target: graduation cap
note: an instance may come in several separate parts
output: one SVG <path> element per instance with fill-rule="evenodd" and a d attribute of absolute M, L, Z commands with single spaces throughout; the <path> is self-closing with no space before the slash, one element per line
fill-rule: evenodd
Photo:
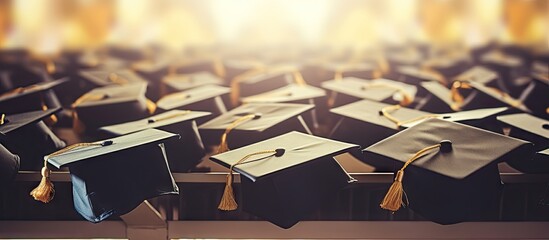
<path fill-rule="evenodd" d="M 511 96 L 505 92 L 497 88 L 490 87 L 477 82 L 454 81 L 451 88 L 451 93 L 454 100 L 458 105 L 463 107 L 466 103 L 470 109 L 480 108 L 497 107 L 506 106 L 514 108 L 523 112 L 531 112 L 522 102 L 520 99 L 516 99 Z M 463 89 L 470 89 L 474 90 L 474 93 L 471 93 L 472 96 L 469 103 L 462 102 L 463 97 L 460 91 Z"/>
<path fill-rule="evenodd" d="M 397 68 L 396 71 L 399 77 L 399 81 L 401 78 L 403 82 L 417 86 L 418 85 L 423 82 L 436 82 L 440 83 L 444 85 L 447 84 L 447 79 L 441 74 L 437 72 L 424 68 L 417 67 L 411 66 L 403 66 Z"/>
<path fill-rule="evenodd" d="M 178 188 L 170 172 L 165 152 L 166 148 L 165 143 L 178 135 L 154 129 L 148 129 L 139 132 L 101 141 L 89 143 L 79 143 L 50 154 L 44 157 L 44 166 L 42 170 L 42 179 L 40 183 L 31 193 L 34 199 L 46 203 L 52 201 L 54 193 L 53 184 L 50 180 L 49 163 L 57 168 L 69 167 L 73 189 L 73 198 L 75 210 L 87 220 L 94 223 L 100 222 L 112 216 L 119 216 L 129 212 L 145 200 L 157 196 L 169 194 L 178 194 Z"/>
<path fill-rule="evenodd" d="M 520 99 L 522 99 L 527 108 L 531 110 L 533 114 L 544 118 L 549 120 L 549 73 L 542 74 L 538 73 L 533 73 L 532 77 L 534 81 L 527 87 L 521 95 Z"/>
<path fill-rule="evenodd" d="M 147 82 L 144 83 L 137 83 L 121 85 L 115 85 L 96 88 L 77 99 L 72 105 L 74 112 L 74 128 L 79 132 L 85 129 L 94 130 L 102 126 L 110 125 L 139 119 L 148 116 L 154 112 L 157 106 L 145 97 Z"/>
<path fill-rule="evenodd" d="M 147 129 L 154 128 L 178 134 L 181 138 L 177 141 L 173 141 L 166 143 L 167 148 L 166 152 L 168 157 L 170 168 L 173 172 L 187 172 L 198 164 L 205 155 L 205 150 L 198 129 L 195 119 L 210 115 L 208 112 L 204 112 L 185 110 L 172 110 L 170 111 L 155 115 L 144 119 L 108 126 L 104 126 L 99 130 L 107 133 L 112 136 L 119 136 Z"/>
<path fill-rule="evenodd" d="M 230 92 L 230 88 L 214 85 L 206 85 L 166 95 L 156 102 L 159 112 L 168 111 L 174 109 L 198 111 L 205 111 L 213 113 L 210 117 L 206 117 L 205 119 L 210 119 L 219 115 L 228 112 L 222 97 Z"/>
<path fill-rule="evenodd" d="M 87 81 L 92 84 L 92 88 L 97 87 L 112 85 L 121 85 L 133 83 L 139 83 L 146 82 L 146 80 L 133 71 L 129 69 L 113 69 L 109 70 L 103 69 L 97 70 L 85 70 L 80 72 L 81 77 Z"/>
<path fill-rule="evenodd" d="M 334 79 L 338 80 L 347 77 L 352 77 L 364 79 L 375 79 L 381 77 L 381 71 L 374 65 L 366 63 L 344 64 L 338 63 L 340 64 L 331 64 L 325 67 L 328 75 L 333 76 L 333 80 Z"/>
<path fill-rule="evenodd" d="M 496 81 L 497 83 L 498 77 L 497 73 L 491 70 L 481 66 L 475 66 L 461 73 L 455 77 L 454 76 L 453 80 L 462 81 L 472 81 L 489 86 L 497 86 Z"/>
<path fill-rule="evenodd" d="M 542 151 L 549 148 L 549 120 L 543 119 L 524 113 L 517 114 L 514 114 L 496 117 L 498 120 L 506 125 L 511 127 L 509 134 L 510 136 L 525 140 L 534 143 L 534 151 Z M 520 171 L 529 173 L 542 172 L 548 172 L 549 168 L 542 168 L 542 164 L 543 163 L 528 159 L 520 158 L 508 162 L 510 166 Z"/>
<path fill-rule="evenodd" d="M 530 81 L 530 78 L 524 76 L 528 76 L 528 69 L 523 66 L 524 65 L 523 61 L 519 58 L 508 55 L 503 53 L 499 51 L 492 51 L 482 56 L 481 63 L 485 66 L 497 72 L 500 78 L 500 84 L 499 88 L 511 95 L 515 97 L 519 96 L 522 91 L 526 88 Z"/>
<path fill-rule="evenodd" d="M 162 88 L 162 82 L 165 76 L 167 76 L 169 72 L 169 68 L 170 60 L 166 58 L 160 58 L 156 59 L 153 59 L 136 62 L 132 64 L 131 68 L 140 76 L 146 79 L 149 83 L 147 92 L 147 96 L 151 99 L 155 101 L 159 99 L 163 95 Z"/>
<path fill-rule="evenodd" d="M 229 169 L 224 193 L 218 208 L 225 211 L 235 210 L 239 207 L 233 192 L 233 172 L 240 173 L 242 210 L 262 218 L 278 226 L 286 229 L 291 227 L 310 214 L 321 204 L 322 200 L 331 197 L 351 182 L 356 181 L 346 173 L 333 156 L 358 148 L 357 145 L 345 143 L 296 132 L 291 132 L 260 142 L 256 143 L 234 150 L 212 156 L 210 159 Z"/>
<path fill-rule="evenodd" d="M 162 83 L 163 93 L 171 93 L 183 91 L 197 87 L 207 85 L 219 85 L 223 83 L 223 79 L 222 79 L 215 75 L 209 72 L 199 72 L 195 73 L 187 74 L 169 75 L 163 78 Z"/>
<path fill-rule="evenodd" d="M 5 186 L 13 180 L 18 171 L 20 167 L 20 157 L 17 155 L 12 153 L 0 143 L 0 185 Z M 5 189 L 0 188 L 0 192 Z"/>
<path fill-rule="evenodd" d="M 20 170 L 39 170 L 42 164 L 42 157 L 66 146 L 65 142 L 57 137 L 46 125 L 42 120 L 46 119 L 53 114 L 61 110 L 59 107 L 55 109 L 49 109 L 45 111 L 35 111 L 16 114 L 8 114 L 0 113 L 0 143 L 12 152 L 21 158 Z"/>
<path fill-rule="evenodd" d="M 533 151 L 530 143 L 517 139 L 461 124 L 437 119 L 427 119 L 421 123 L 400 132 L 363 150 L 365 157 L 393 163 L 396 171 L 395 180 L 380 205 L 384 209 L 395 212 L 404 204 L 416 213 L 429 220 L 442 224 L 451 224 L 466 221 L 493 220 L 497 218 L 499 210 L 500 195 L 502 184 L 498 170 L 497 163 L 518 158 L 525 159 L 532 155 Z"/>
<path fill-rule="evenodd" d="M 323 88 L 333 91 L 336 94 L 332 94 L 329 105 L 334 106 L 339 106 L 362 99 L 367 99 L 377 101 L 382 101 L 390 103 L 396 103 L 397 102 L 405 106 L 411 104 L 418 89 L 414 86 L 399 82 L 386 79 L 380 79 L 368 80 L 351 77 L 347 77 L 340 80 L 327 81 L 322 83 Z M 338 93 L 342 93 L 341 97 Z"/>
<path fill-rule="evenodd" d="M 52 89 L 57 87 L 69 80 L 66 78 L 57 80 L 39 83 L 19 88 L 14 89 L 6 93 L 0 94 L 0 108 L 3 113 L 17 113 L 60 107 L 60 103 Z"/>
<path fill-rule="evenodd" d="M 261 141 L 293 130 L 311 133 L 309 128 L 301 116 L 301 114 L 314 108 L 314 105 L 304 104 L 276 103 L 249 103 L 238 107 L 207 122 L 199 126 L 199 130 L 204 138 L 204 142 L 208 145 L 221 144 L 218 149 L 218 153 L 237 148 L 255 142 Z"/>
<path fill-rule="evenodd" d="M 456 76 L 462 72 L 471 65 L 471 60 L 466 56 L 460 55 L 462 56 L 448 56 L 438 57 L 425 61 L 422 66 L 424 69 L 432 71 L 441 75 L 446 79 L 452 78 Z"/>
<path fill-rule="evenodd" d="M 223 61 L 223 63 L 226 73 L 225 78 L 229 80 L 230 80 L 237 76 L 246 72 L 265 68 L 264 64 L 260 62 L 255 60 L 241 59 L 230 59 L 232 60 L 227 60 Z"/>
<path fill-rule="evenodd" d="M 237 106 L 241 97 L 253 96 L 265 92 L 277 89 L 292 83 L 296 83 L 302 85 L 306 84 L 298 68 L 294 66 L 288 66 L 285 65 L 249 71 L 242 74 L 232 79 L 231 84 L 231 102 L 233 106 Z"/>
<path fill-rule="evenodd" d="M 308 100 L 317 98 L 324 97 L 326 94 L 324 90 L 319 88 L 307 85 L 291 84 L 288 85 L 275 90 L 270 91 L 256 95 L 243 98 L 240 100 L 244 103 L 253 103 L 251 102 L 260 103 L 299 103 L 297 102 L 303 103 Z"/>

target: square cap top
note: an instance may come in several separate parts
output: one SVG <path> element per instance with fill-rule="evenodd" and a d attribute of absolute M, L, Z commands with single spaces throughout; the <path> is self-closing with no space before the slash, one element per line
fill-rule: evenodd
<path fill-rule="evenodd" d="M 23 98 L 27 96 L 37 94 L 54 88 L 68 81 L 70 79 L 66 78 L 62 78 L 62 79 L 51 81 L 42 82 L 24 87 L 12 90 L 11 92 L 3 93 L 5 94 L 0 94 L 0 102 L 6 101 L 19 98 Z"/>
<path fill-rule="evenodd" d="M 179 135 L 155 129 L 148 129 L 142 131 L 118 137 L 96 142 L 98 145 L 79 147 L 54 156 L 45 156 L 45 158 L 49 163 L 58 168 L 80 161 L 92 160 L 96 157 L 122 151 L 131 151 L 132 148 L 143 145 L 156 143 Z"/>
<path fill-rule="evenodd" d="M 476 82 L 468 82 L 474 89 L 490 97 L 495 99 L 504 104 L 518 109 L 524 112 L 531 112 L 521 101 L 513 98 L 500 90 L 486 86 L 480 83 Z"/>
<path fill-rule="evenodd" d="M 338 155 L 353 149 L 360 148 L 357 145 L 341 142 L 293 131 L 279 136 L 256 143 L 233 150 L 212 156 L 211 159 L 224 166 L 229 167 L 237 162 L 246 155 L 262 151 L 270 150 L 283 149 L 280 156 L 275 156 L 267 154 L 261 155 L 254 159 L 246 161 L 233 167 L 235 171 L 244 175 L 253 181 L 257 179 L 316 159 Z"/>
<path fill-rule="evenodd" d="M 363 150 L 363 152 L 368 152 L 387 157 L 396 161 L 404 163 L 420 150 L 439 143 L 444 140 L 449 140 L 451 148 L 449 152 L 440 153 L 436 152 L 429 153 L 411 163 L 411 165 L 451 178 L 458 179 L 463 179 L 492 163 L 496 163 L 505 161 L 504 156 L 509 153 L 521 148 L 527 155 L 533 153 L 532 144 L 528 142 L 484 130 L 453 122 L 436 119 L 427 119 L 421 123 L 400 132 Z"/>
<path fill-rule="evenodd" d="M 279 103 L 296 101 L 301 100 L 312 99 L 325 96 L 326 94 L 324 90 L 313 86 L 306 85 L 292 84 L 287 85 L 287 86 L 274 90 L 263 93 L 256 95 L 242 98 L 242 102 L 246 103 L 257 102 L 262 102 L 266 103 L 270 102 L 275 103 L 279 102 Z"/>
<path fill-rule="evenodd" d="M 191 121 L 195 119 L 210 115 L 211 113 L 207 112 L 184 110 L 172 110 L 167 112 L 166 112 L 149 117 L 145 119 L 138 120 L 114 125 L 101 127 L 100 130 L 106 131 L 118 135 L 124 135 L 130 133 L 139 131 L 151 128 L 156 128 L 173 124 L 187 121 Z"/>
<path fill-rule="evenodd" d="M 462 122 L 476 120 L 480 120 L 500 114 L 508 110 L 508 107 L 499 107 L 497 108 L 488 108 L 471 110 L 456 112 L 440 114 L 435 114 L 436 118 L 448 121 L 457 122 Z M 401 125 L 407 128 L 415 125 L 420 123 L 420 121 L 415 121 L 417 122 L 412 122 Z"/>
<path fill-rule="evenodd" d="M 158 107 L 167 110 L 176 108 L 212 98 L 229 93 L 230 92 L 230 88 L 214 85 L 208 85 L 194 88 L 184 91 L 170 94 L 163 97 L 156 103 Z"/>
<path fill-rule="evenodd" d="M 4 118 L 0 120 L 0 123 L 3 121 L 3 124 L 0 124 L 0 133 L 1 135 L 5 135 L 11 132 L 26 126 L 30 124 L 36 123 L 60 111 L 62 108 L 52 108 L 44 111 L 34 111 L 22 113 L 14 114 L 7 114 L 2 117 Z"/>
<path fill-rule="evenodd" d="M 82 97 L 89 96 L 97 96 L 100 100 L 89 101 L 85 101 L 78 103 L 76 107 L 84 107 L 102 105 L 119 103 L 131 101 L 142 98 L 145 99 L 145 94 L 147 87 L 147 83 L 146 82 L 142 83 L 135 83 L 123 85 L 115 85 L 107 86 L 96 88 L 87 93 Z"/>
<path fill-rule="evenodd" d="M 415 86 L 399 82 L 386 79 L 380 79 L 368 80 L 351 77 L 347 77 L 340 80 L 336 80 L 326 81 L 322 83 L 322 87 L 326 89 L 341 93 L 358 98 L 378 101 L 382 101 L 392 96 L 399 91 L 396 88 L 402 89 L 410 95 L 415 96 L 417 89 Z M 383 86 L 387 84 L 387 88 Z"/>
<path fill-rule="evenodd" d="M 297 116 L 302 113 L 312 109 L 315 105 L 303 104 L 279 103 L 248 103 L 240 106 L 209 121 L 199 126 L 199 129 L 216 129 L 225 130 L 234 122 L 238 119 L 250 114 L 256 114 L 257 117 L 251 120 L 238 125 L 233 129 L 237 130 L 252 131 L 257 131 L 261 132 L 284 121 Z"/>
<path fill-rule="evenodd" d="M 367 100 L 361 100 L 356 102 L 345 105 L 340 107 L 334 108 L 330 110 L 331 112 L 342 116 L 352 118 L 364 122 L 366 122 L 381 126 L 392 129 L 399 129 L 398 125 L 379 113 L 386 107 L 390 107 L 395 105 L 388 104 Z M 407 120 L 429 115 L 433 115 L 430 113 L 412 109 L 402 107 L 395 111 L 390 114 L 395 118 L 401 120 Z"/>
<path fill-rule="evenodd" d="M 549 139 L 549 121 L 541 118 L 536 117 L 526 113 L 520 113 L 518 114 L 514 114 L 502 116 L 497 117 L 498 120 L 504 123 L 523 130 L 536 135 Z"/>
<path fill-rule="evenodd" d="M 116 69 L 110 70 L 103 69 L 99 70 L 89 70 L 81 71 L 80 75 L 85 79 L 99 86 L 104 86 L 114 84 L 124 84 L 140 82 L 146 82 L 146 80 L 141 77 L 137 74 L 131 70 L 127 69 Z"/>
<path fill-rule="evenodd" d="M 440 82 L 442 81 L 439 75 L 434 73 L 430 71 L 425 70 L 421 68 L 412 66 L 402 66 L 397 68 L 397 72 L 405 76 L 409 76 L 427 81 Z"/>
<path fill-rule="evenodd" d="M 205 85 L 209 85 L 222 84 L 223 80 L 217 76 L 209 72 L 197 72 L 190 74 L 180 74 L 168 76 L 164 77 L 163 82 L 174 89 L 181 90 L 185 90 L 196 87 Z"/>
<path fill-rule="evenodd" d="M 486 68 L 481 66 L 474 66 L 454 78 L 454 80 L 467 81 L 474 81 L 483 84 L 487 84 L 497 79 L 498 77 L 497 73 Z"/>
<path fill-rule="evenodd" d="M 481 61 L 487 63 L 491 63 L 507 67 L 519 67 L 522 63 L 521 59 L 508 55 L 505 54 L 499 51 L 492 51 L 490 52 L 485 54 L 481 57 Z"/>

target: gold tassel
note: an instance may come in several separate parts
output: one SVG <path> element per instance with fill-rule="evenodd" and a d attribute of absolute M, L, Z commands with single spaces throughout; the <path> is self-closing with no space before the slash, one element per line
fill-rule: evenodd
<path fill-rule="evenodd" d="M 46 156 L 44 162 L 44 166 L 41 171 L 42 178 L 38 186 L 29 193 L 35 200 L 40 201 L 44 203 L 49 203 L 54 197 L 55 193 L 54 184 L 51 182 L 50 177 L 51 171 L 48 167 L 48 161 L 49 157 L 59 155 L 71 151 L 71 150 L 79 147 L 96 146 L 106 146 L 114 144 L 111 140 L 107 140 L 107 141 L 91 143 L 78 143 L 64 148 L 57 151 Z"/>
<path fill-rule="evenodd" d="M 451 145 L 451 141 L 447 140 L 443 140 L 438 144 L 433 145 L 424 148 L 417 152 L 409 159 L 405 163 L 401 169 L 397 172 L 393 183 L 390 187 L 383 200 L 380 205 L 381 208 L 394 212 L 398 211 L 404 203 L 402 198 L 404 194 L 403 183 L 404 171 L 412 162 L 421 157 L 427 152 L 438 148 L 440 152 L 450 152 L 452 149 Z"/>
<path fill-rule="evenodd" d="M 53 198 L 55 193 L 54 186 L 50 179 L 50 175 L 51 171 L 47 166 L 47 160 L 45 160 L 44 166 L 41 171 L 42 178 L 38 186 L 30 192 L 30 194 L 35 200 L 40 201 L 44 203 L 49 203 Z"/>
<path fill-rule="evenodd" d="M 3 125 L 6 121 L 5 120 L 6 114 L 1 114 L 0 117 L 0 125 Z"/>
<path fill-rule="evenodd" d="M 381 109 L 380 114 L 392 122 L 395 123 L 399 129 L 402 125 L 418 121 L 425 119 L 438 117 L 438 115 L 434 114 L 429 114 L 414 118 L 402 121 L 391 115 L 391 112 L 395 111 L 400 109 L 402 107 L 399 105 L 391 105 L 393 106 L 388 106 Z"/>
<path fill-rule="evenodd" d="M 262 115 L 258 114 L 248 114 L 233 121 L 226 129 L 221 138 L 220 145 L 217 150 L 216 152 L 217 154 L 225 152 L 230 150 L 228 146 L 227 139 L 229 133 L 235 128 L 241 124 L 253 119 L 258 119 Z"/>
<path fill-rule="evenodd" d="M 157 106 L 154 102 L 147 98 L 146 99 L 146 107 L 148 111 L 148 112 L 150 115 L 154 114 L 157 108 Z"/>
<path fill-rule="evenodd" d="M 227 211 L 232 211 L 237 209 L 238 205 L 235 199 L 232 185 L 233 181 L 233 175 L 232 170 L 227 176 L 226 184 L 225 187 L 223 195 L 218 206 L 219 211 L 220 210 Z"/>
<path fill-rule="evenodd" d="M 452 83 L 451 90 L 451 99 L 453 103 L 450 107 L 455 111 L 460 111 L 464 101 L 464 98 L 460 92 L 459 89 L 466 89 L 470 88 L 470 85 L 465 82 L 459 81 L 455 81 Z"/>
<path fill-rule="evenodd" d="M 393 212 L 394 212 L 398 211 L 402 204 L 403 192 L 404 192 L 402 184 L 402 180 L 404 175 L 404 172 L 400 169 L 397 173 L 393 183 L 390 187 L 380 206 L 383 209 L 389 210 Z"/>
<path fill-rule="evenodd" d="M 306 86 L 307 84 L 305 80 L 304 79 L 303 75 L 298 71 L 294 71 L 293 74 L 294 80 L 297 85 L 302 86 Z"/>
<path fill-rule="evenodd" d="M 218 206 L 218 210 L 228 211 L 232 211 L 238 209 L 238 205 L 234 196 L 234 191 L 232 186 L 233 182 L 233 171 L 234 167 L 242 163 L 251 157 L 257 155 L 268 154 L 272 154 L 272 156 L 279 157 L 284 155 L 285 149 L 281 148 L 273 150 L 268 150 L 255 152 L 247 155 L 242 158 L 235 163 L 230 166 L 229 171 L 227 178 L 226 184 L 223 195 Z"/>

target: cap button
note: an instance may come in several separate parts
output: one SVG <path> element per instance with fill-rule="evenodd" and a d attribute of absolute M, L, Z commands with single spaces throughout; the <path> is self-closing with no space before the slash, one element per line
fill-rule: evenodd
<path fill-rule="evenodd" d="M 261 118 L 262 114 L 260 113 L 255 113 L 253 119 L 256 120 L 260 118 Z"/>
<path fill-rule="evenodd" d="M 440 151 L 444 153 L 447 153 L 452 151 L 452 142 L 449 140 L 442 140 L 440 143 Z"/>
<path fill-rule="evenodd" d="M 108 146 L 113 144 L 113 141 L 111 140 L 105 140 L 107 141 L 103 141 L 101 144 L 101 146 Z"/>
<path fill-rule="evenodd" d="M 384 115 L 382 110 L 379 110 L 378 113 L 381 117 L 382 116 Z"/>
<path fill-rule="evenodd" d="M 285 149 L 281 148 L 279 148 L 275 150 L 275 155 L 273 156 L 279 157 L 283 155 L 284 155 L 285 151 Z"/>

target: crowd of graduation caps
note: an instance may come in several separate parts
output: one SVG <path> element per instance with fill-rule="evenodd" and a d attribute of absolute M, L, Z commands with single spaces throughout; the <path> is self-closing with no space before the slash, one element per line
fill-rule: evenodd
<path fill-rule="evenodd" d="M 159 49 L 138 50 L 119 47 L 110 47 L 91 52 L 67 52 L 42 58 L 23 50 L 3 50 L 0 54 L 0 183 L 5 196 L 18 171 L 39 171 L 46 179 L 50 170 L 66 167 L 70 170 L 75 208 L 88 221 L 99 222 L 113 215 L 124 215 L 148 197 L 179 193 L 170 172 L 208 171 L 197 167 L 205 156 L 213 155 L 213 161 L 242 174 L 242 194 L 245 201 L 244 210 L 284 228 L 290 227 L 316 208 L 324 197 L 335 193 L 353 180 L 337 163 L 333 156 L 346 152 L 381 171 L 396 172 L 414 153 L 443 140 L 451 140 L 453 152 L 428 153 L 412 163 L 401 180 L 406 195 L 401 202 L 427 219 L 441 223 L 449 223 L 490 218 L 494 211 L 501 187 L 497 163 L 506 162 L 516 170 L 527 173 L 549 173 L 549 50 L 493 44 L 473 49 L 435 49 L 423 46 L 389 47 L 382 50 L 358 52 L 304 51 L 300 56 L 285 57 L 283 49 L 269 52 L 274 54 L 248 53 L 221 55 L 212 50 L 208 55 L 190 52 L 172 58 Z M 269 154 L 280 147 L 286 151 L 282 157 Z M 86 142 L 95 144 L 65 149 L 70 145 Z M 249 154 L 257 154 L 256 160 L 242 159 Z M 310 138 L 294 131 L 320 136 Z"/>

